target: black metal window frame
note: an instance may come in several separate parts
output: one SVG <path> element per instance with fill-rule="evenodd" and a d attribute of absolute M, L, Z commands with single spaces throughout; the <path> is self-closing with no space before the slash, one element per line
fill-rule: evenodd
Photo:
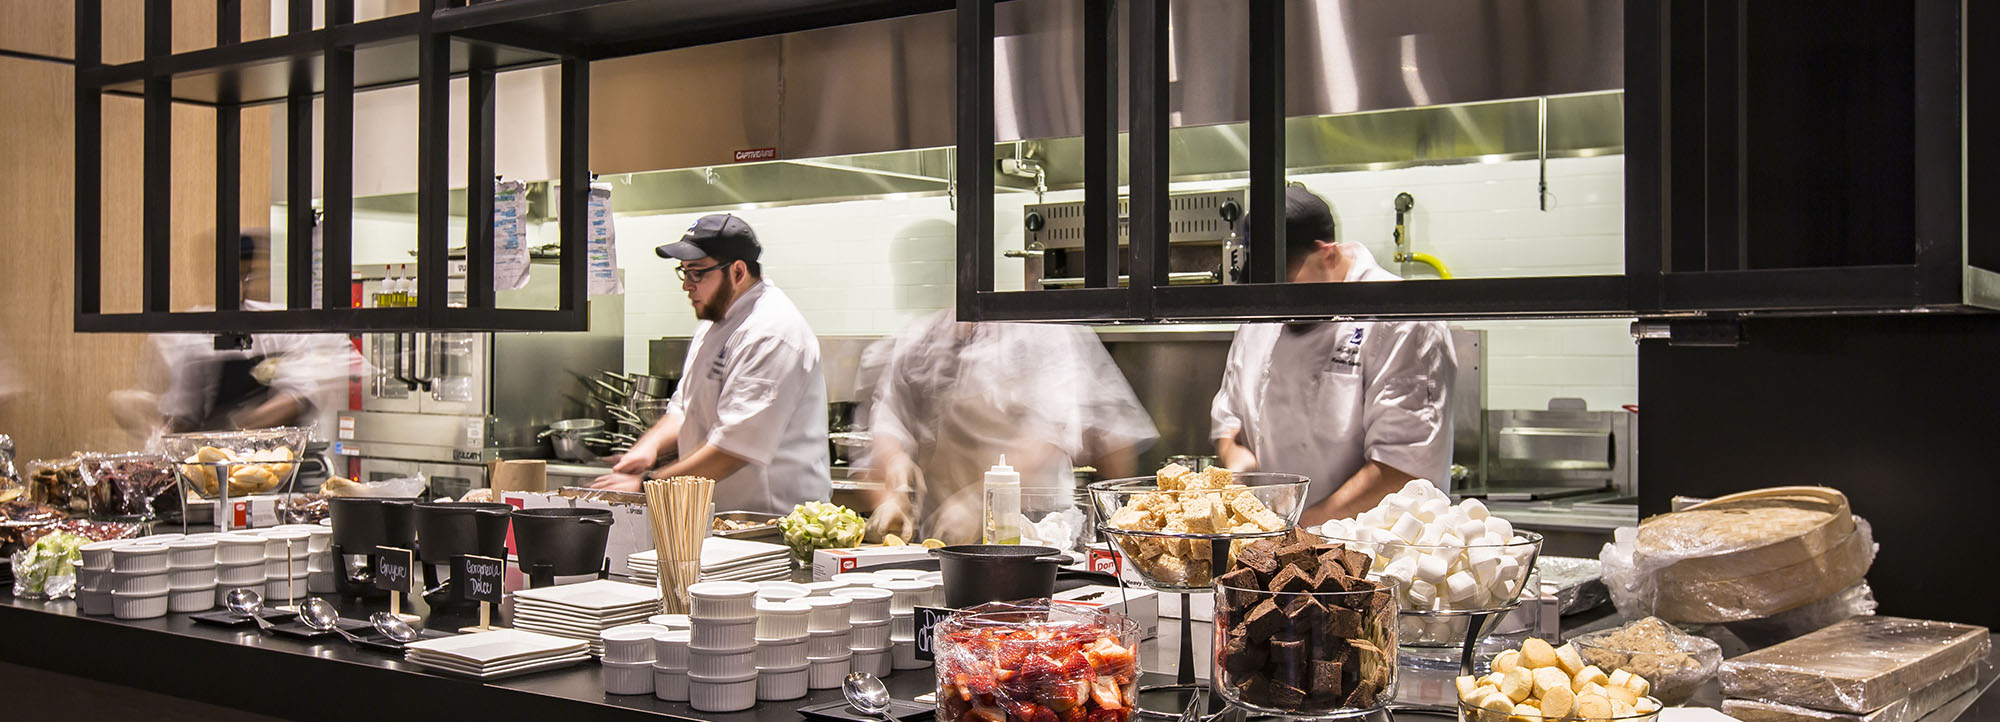
<path fill-rule="evenodd" d="M 491 194 L 469 193 L 469 215 L 490 221 L 468 224 L 466 304 L 448 305 L 450 79 L 469 78 L 468 181 L 494 176 L 494 76 L 503 71 L 548 64 L 561 65 L 560 185 L 566 189 L 588 189 L 588 60 L 549 48 L 516 47 L 442 31 L 433 20 L 441 0 L 426 0 L 415 13 L 355 23 L 352 0 L 325 0 L 323 28 L 312 29 L 312 0 L 290 0 L 286 35 L 245 42 L 240 40 L 240 0 L 218 0 L 217 46 L 183 53 L 171 52 L 172 0 L 145 0 L 143 59 L 111 66 L 102 63 L 102 0 L 76 2 L 75 330 L 79 332 L 472 331 L 575 331 L 588 329 L 586 245 L 588 192 L 561 193 L 558 308 L 552 310 L 496 308 L 491 281 Z M 412 83 L 419 87 L 418 299 L 416 307 L 351 308 L 353 93 Z M 286 103 L 287 196 L 295 208 L 288 216 L 286 309 L 243 311 L 239 294 L 240 112 L 245 106 Z M 174 312 L 171 306 L 171 113 L 176 102 L 214 108 L 217 128 L 214 311 Z M 102 311 L 102 99 L 105 95 L 137 95 L 143 99 L 141 310 L 127 314 Z M 312 99 L 324 96 L 321 255 L 322 298 L 312 299 L 312 151 Z M 356 82 L 357 55 L 367 56 L 367 78 Z"/>

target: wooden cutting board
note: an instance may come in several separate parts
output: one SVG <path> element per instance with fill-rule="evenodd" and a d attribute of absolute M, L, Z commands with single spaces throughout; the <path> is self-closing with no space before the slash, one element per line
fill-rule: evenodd
<path fill-rule="evenodd" d="M 1838 712 L 1867 713 L 1904 698 L 1925 687 L 1934 685 L 1990 653 L 1989 629 L 1977 626 L 1878 616 L 1857 616 L 1783 643 L 1722 662 L 1718 677 L 1726 697 L 1767 701 Z"/>

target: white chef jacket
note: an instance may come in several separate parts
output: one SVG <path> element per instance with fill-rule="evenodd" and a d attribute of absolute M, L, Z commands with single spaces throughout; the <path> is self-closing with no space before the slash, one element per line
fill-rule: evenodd
<path fill-rule="evenodd" d="M 168 369 L 168 387 L 158 398 L 158 411 L 164 416 L 200 419 L 217 410 L 213 408 L 222 362 L 261 358 L 269 359 L 269 377 L 262 382 L 274 391 L 289 393 L 307 402 L 311 408 L 286 424 L 308 427 L 314 441 L 330 440 L 338 412 L 345 409 L 348 377 L 359 355 L 343 333 L 260 333 L 251 335 L 248 350 L 215 350 L 213 334 L 152 334 L 150 341 Z M 240 304 L 245 311 L 283 310 L 282 304 L 246 298 Z"/>
<path fill-rule="evenodd" d="M 830 491 L 827 402 L 818 341 L 795 305 L 769 281 L 760 281 L 733 302 L 721 321 L 700 323 L 693 336 L 681 379 L 672 397 L 671 409 L 684 417 L 678 437 L 678 452 L 685 458 L 707 443 L 748 463 L 716 484 L 713 498 L 716 509 L 787 513 L 799 502 L 828 499 Z"/>
<path fill-rule="evenodd" d="M 1302 474 L 1312 479 L 1307 505 L 1322 501 L 1371 460 L 1447 487 L 1452 447 L 1449 399 L 1456 366 L 1451 336 L 1443 322 L 1336 322 L 1313 324 L 1245 324 L 1236 331 L 1229 353 L 1224 379 L 1212 405 L 1212 440 L 1237 436 L 1257 457 L 1259 470 Z M 1349 276 L 1348 281 L 1400 281 L 1364 253 Z"/>

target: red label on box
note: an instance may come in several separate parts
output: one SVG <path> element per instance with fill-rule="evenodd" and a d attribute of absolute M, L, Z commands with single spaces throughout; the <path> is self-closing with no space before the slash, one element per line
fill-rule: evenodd
<path fill-rule="evenodd" d="M 232 528 L 248 528 L 250 521 L 250 503 L 246 501 L 237 501 L 232 504 Z"/>
<path fill-rule="evenodd" d="M 748 162 L 774 160 L 778 151 L 774 147 L 764 148 L 746 149 L 734 151 L 734 162 Z"/>
<path fill-rule="evenodd" d="M 840 571 L 844 573 L 854 571 L 858 566 L 858 560 L 852 557 L 844 557 L 837 560 Z"/>
<path fill-rule="evenodd" d="M 1088 564 L 1091 571 L 1115 576 L 1119 576 L 1122 572 L 1121 558 L 1119 554 L 1110 550 L 1090 549 L 1088 553 Z"/>

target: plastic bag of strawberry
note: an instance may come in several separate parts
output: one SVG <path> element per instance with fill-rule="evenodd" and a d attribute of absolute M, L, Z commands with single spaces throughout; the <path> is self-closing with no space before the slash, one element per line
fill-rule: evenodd
<path fill-rule="evenodd" d="M 1039 599 L 1020 602 L 992 603 L 957 612 L 938 625 L 935 636 L 938 719 L 942 722 L 1129 722 L 1136 714 L 1140 629 L 1138 623 L 1117 613 L 1075 608 Z"/>

